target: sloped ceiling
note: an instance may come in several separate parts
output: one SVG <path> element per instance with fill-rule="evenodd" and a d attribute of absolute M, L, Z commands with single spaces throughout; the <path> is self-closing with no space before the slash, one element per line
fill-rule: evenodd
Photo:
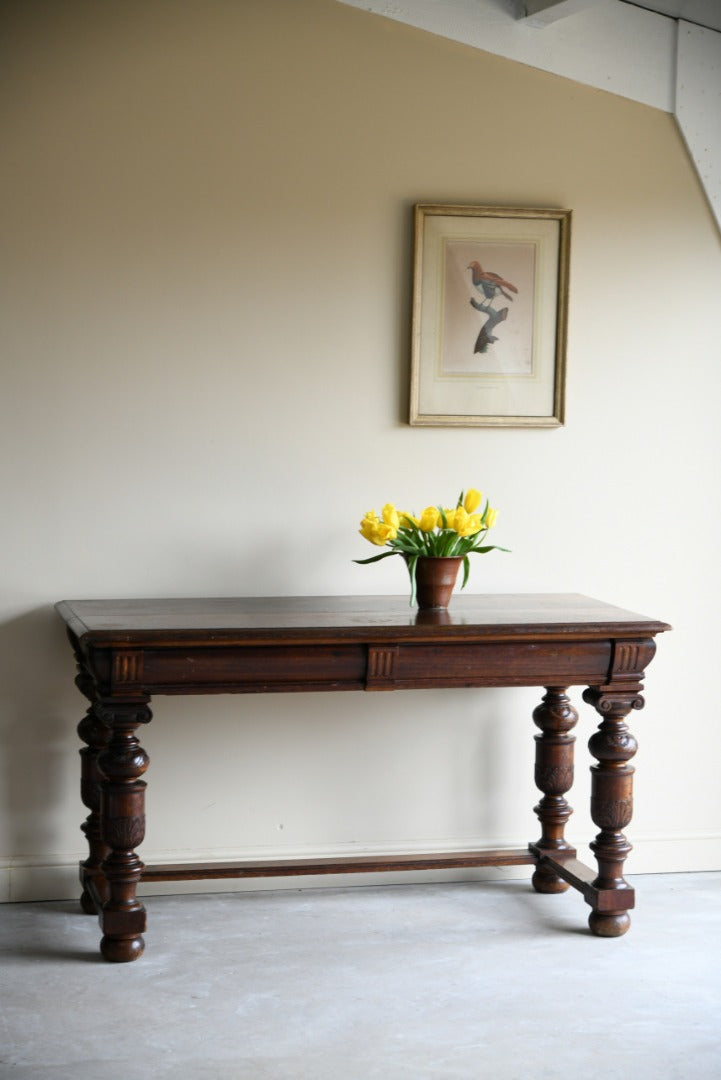
<path fill-rule="evenodd" d="M 344 3 L 463 43 L 658 108 L 674 114 L 718 224 L 721 229 L 721 0 L 491 0 L 338 0 Z"/>

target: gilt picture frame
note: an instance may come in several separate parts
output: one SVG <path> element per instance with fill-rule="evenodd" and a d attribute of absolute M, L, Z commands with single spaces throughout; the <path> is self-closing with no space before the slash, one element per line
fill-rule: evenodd
<path fill-rule="evenodd" d="M 565 372 L 571 220 L 571 210 L 418 204 L 414 208 L 414 262 L 409 423 L 414 426 L 559 427 L 565 421 Z"/>

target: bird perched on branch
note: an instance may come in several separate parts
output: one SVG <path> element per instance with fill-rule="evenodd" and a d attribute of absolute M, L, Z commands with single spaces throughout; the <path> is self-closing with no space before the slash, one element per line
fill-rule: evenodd
<path fill-rule="evenodd" d="M 484 271 L 478 261 L 472 261 L 467 268 L 472 271 L 472 282 L 476 289 L 483 293 L 487 300 L 492 301 L 499 292 L 508 300 L 514 300 L 510 292 L 518 294 L 518 290 L 514 285 L 495 273 L 488 271 Z"/>

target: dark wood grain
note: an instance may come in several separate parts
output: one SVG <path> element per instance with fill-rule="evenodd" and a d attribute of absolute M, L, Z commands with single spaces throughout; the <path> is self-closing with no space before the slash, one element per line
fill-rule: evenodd
<path fill-rule="evenodd" d="M 528 633 L 534 637 L 561 633 L 564 637 L 580 633 L 655 634 L 671 628 L 667 624 L 576 594 L 490 594 L 455 596 L 447 613 L 421 613 L 409 606 L 407 597 L 283 597 L 87 600 L 60 602 L 56 608 L 79 640 L 89 634 L 96 644 L 169 643 L 196 641 L 200 643 L 299 640 L 323 641 L 328 633 L 332 640 L 368 640 L 370 630 L 384 638 L 422 640 L 424 636 L 436 641 L 439 624 L 446 638 L 489 636 L 496 639 L 505 632 L 513 639 Z"/>
<path fill-rule="evenodd" d="M 627 930 L 634 894 L 621 872 L 630 847 L 623 832 L 631 817 L 632 766 L 636 744 L 624 721 L 629 711 L 641 707 L 644 672 L 654 655 L 656 635 L 671 628 L 665 623 L 575 594 L 455 596 L 447 612 L 416 612 L 403 597 L 333 597 L 79 600 L 58 603 L 78 664 L 76 683 L 91 705 L 79 729 L 83 741 L 83 801 L 91 813 L 83 826 L 91 851 L 81 868 L 84 911 L 100 910 L 103 956 L 118 963 L 136 959 L 142 953 L 146 911 L 137 897 L 138 881 L 342 873 L 496 865 L 534 865 L 533 885 L 538 891 L 557 892 L 570 885 L 580 891 L 592 909 L 588 925 L 598 936 L 617 936 Z M 536 782 L 544 797 L 536 808 L 543 836 L 527 849 L 221 864 L 144 867 L 135 849 L 143 842 L 146 756 L 136 730 L 151 719 L 149 704 L 154 695 L 423 689 L 539 686 L 547 690 L 533 717 L 537 725 Z M 572 685 L 585 687 L 584 697 L 603 718 L 589 745 L 594 758 L 591 814 L 600 831 L 591 846 L 599 866 L 596 874 L 578 861 L 563 832 L 572 810 L 565 798 L 573 779 L 573 727 L 577 718 L 565 691 Z"/>
<path fill-rule="evenodd" d="M 537 861 L 528 849 L 486 849 L 479 851 L 427 853 L 408 855 L 341 856 L 298 860 L 261 860 L 254 862 L 181 863 L 146 866 L 142 873 L 142 881 L 204 880 L 360 873 L 523 865 L 533 865 Z"/>

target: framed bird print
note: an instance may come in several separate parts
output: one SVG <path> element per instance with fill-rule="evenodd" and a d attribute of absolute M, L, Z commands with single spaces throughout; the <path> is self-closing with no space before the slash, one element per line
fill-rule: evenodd
<path fill-rule="evenodd" d="M 410 424 L 430 426 L 501 426 L 556 427 L 564 423 L 564 387 L 571 211 L 420 204 L 415 207 Z"/>

